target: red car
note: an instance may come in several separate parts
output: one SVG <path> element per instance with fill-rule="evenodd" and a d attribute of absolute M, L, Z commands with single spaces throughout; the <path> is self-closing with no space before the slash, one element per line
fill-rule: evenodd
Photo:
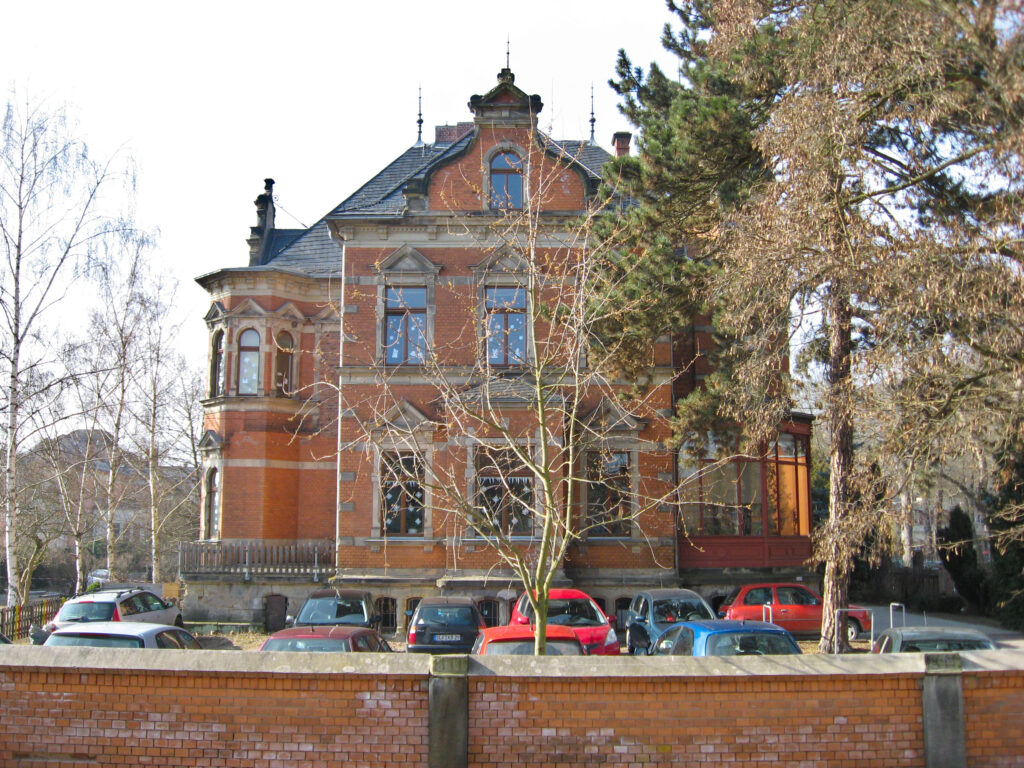
<path fill-rule="evenodd" d="M 471 653 L 479 655 L 534 655 L 535 635 L 534 627 L 520 624 L 492 627 L 482 630 Z M 566 626 L 557 624 L 548 624 L 546 630 L 546 655 L 553 656 L 586 655 L 586 651 L 573 630 Z"/>
<path fill-rule="evenodd" d="M 573 631 L 589 655 L 616 655 L 620 653 L 619 642 L 611 621 L 591 597 L 584 592 L 574 589 L 552 589 L 549 591 L 547 624 L 567 626 Z M 511 625 L 533 624 L 534 620 L 534 611 L 525 592 L 514 606 L 510 621 Z"/>
<path fill-rule="evenodd" d="M 741 586 L 734 589 L 719 608 L 719 616 L 726 619 L 768 621 L 784 628 L 796 635 L 820 635 L 822 620 L 822 599 L 820 595 L 800 583 L 761 583 Z M 872 625 L 871 611 L 851 604 L 847 617 L 847 638 L 851 643 L 863 631 L 870 631 Z"/>
<path fill-rule="evenodd" d="M 392 652 L 390 646 L 374 629 L 350 625 L 336 626 L 314 625 L 281 630 L 267 638 L 260 647 L 259 651 L 312 652 Z"/>

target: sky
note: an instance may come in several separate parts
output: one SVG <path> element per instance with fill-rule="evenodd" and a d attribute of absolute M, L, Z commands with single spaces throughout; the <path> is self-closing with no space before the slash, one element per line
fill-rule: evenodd
<path fill-rule="evenodd" d="M 618 98 L 608 86 L 620 47 L 643 68 L 655 60 L 670 70 L 672 61 L 659 45 L 662 27 L 673 18 L 661 0 L 523 0 L 509 4 L 487 0 L 411 1 L 190 2 L 16 2 L 2 3 L 5 32 L 0 35 L 0 84 L 23 100 L 66 107 L 77 123 L 77 132 L 96 156 L 125 155 L 132 159 L 139 179 L 134 203 L 137 225 L 156 234 L 153 261 L 180 279 L 177 303 L 187 320 L 180 338 L 197 365 L 205 360 L 209 298 L 193 279 L 217 269 L 247 265 L 249 228 L 256 223 L 254 202 L 266 178 L 274 178 L 278 228 L 309 227 L 416 141 L 417 96 L 422 89 L 423 139 L 432 143 L 435 125 L 472 120 L 467 104 L 471 95 L 487 93 L 507 59 L 520 88 L 543 99 L 539 125 L 556 139 L 589 138 L 592 88 L 597 143 L 610 151 L 612 133 L 632 128 L 618 112 Z"/>

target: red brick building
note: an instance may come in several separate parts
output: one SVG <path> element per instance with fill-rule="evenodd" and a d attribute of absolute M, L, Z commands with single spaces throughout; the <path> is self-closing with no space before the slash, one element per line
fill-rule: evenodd
<path fill-rule="evenodd" d="M 667 444 L 673 398 L 700 384 L 710 331 L 697 324 L 688 338 L 658 342 L 648 396 L 640 405 L 620 406 L 614 394 L 629 382 L 559 394 L 577 396 L 570 418 L 540 418 L 527 405 L 539 355 L 564 322 L 550 317 L 528 321 L 527 265 L 544 264 L 541 294 L 556 302 L 576 290 L 584 243 L 572 240 L 579 217 L 600 207 L 600 173 L 610 154 L 590 140 L 555 141 L 536 128 L 542 100 L 519 89 L 506 68 L 491 91 L 468 102 L 473 121 L 438 127 L 433 144 L 416 143 L 308 230 L 288 230 L 275 227 L 272 179 L 257 200 L 258 223 L 251 231 L 249 265 L 218 270 L 197 279 L 210 294 L 210 391 L 206 406 L 201 540 L 182 549 L 182 573 L 189 587 L 186 611 L 193 617 L 248 619 L 259 615 L 267 594 L 283 594 L 296 601 L 318 581 L 363 587 L 376 596 L 386 624 L 397 623 L 416 599 L 439 592 L 473 594 L 491 618 L 501 619 L 522 586 L 494 549 L 472 510 L 484 510 L 512 547 L 528 556 L 540 538 L 537 521 L 522 511 L 541 495 L 543 477 L 519 470 L 510 442 L 533 456 L 548 446 L 567 455 L 577 424 L 590 441 L 561 472 L 561 496 L 587 528 L 569 549 L 561 581 L 588 590 L 611 612 L 643 587 L 686 583 L 711 593 L 750 570 L 800 570 L 809 553 L 808 421 L 793 421 L 767 457 L 687 464 Z M 528 211 L 544 229 L 510 234 L 503 224 Z M 628 152 L 629 134 L 615 134 L 616 152 Z M 490 422 L 471 419 L 473 406 L 495 416 Z"/>

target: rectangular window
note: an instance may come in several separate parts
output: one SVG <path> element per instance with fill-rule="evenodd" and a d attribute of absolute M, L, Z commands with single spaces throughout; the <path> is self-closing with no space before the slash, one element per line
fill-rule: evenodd
<path fill-rule="evenodd" d="M 524 287 L 494 287 L 486 289 L 485 303 L 486 321 L 486 351 L 488 364 L 498 366 L 520 365 L 526 362 L 526 292 Z"/>
<path fill-rule="evenodd" d="M 627 537 L 631 535 L 632 506 L 630 499 L 631 478 L 629 452 L 591 452 L 586 454 L 586 496 L 588 532 L 590 536 Z"/>
<path fill-rule="evenodd" d="M 781 434 L 774 450 L 768 454 L 766 465 L 768 512 L 768 534 L 781 536 L 808 535 L 810 531 L 809 477 L 807 437 L 789 434 Z"/>
<path fill-rule="evenodd" d="M 533 522 L 532 509 L 534 501 L 534 474 L 522 464 L 511 450 L 479 448 L 476 461 L 477 513 L 484 519 L 475 527 L 480 535 L 491 535 L 499 531 L 508 536 L 532 536 Z"/>
<path fill-rule="evenodd" d="M 762 471 L 763 461 L 736 458 L 724 460 L 700 460 L 684 470 L 684 476 L 689 475 L 683 486 L 680 499 L 682 519 L 687 535 L 726 536 L 763 535 Z"/>
<path fill-rule="evenodd" d="M 381 467 L 381 489 L 382 511 L 381 531 L 383 535 L 406 536 L 422 536 L 424 521 L 424 495 L 422 465 L 416 456 L 409 454 L 391 453 L 382 456 Z"/>
<path fill-rule="evenodd" d="M 385 365 L 411 364 L 424 364 L 426 357 L 426 287 L 387 287 L 385 298 L 385 318 L 384 349 Z"/>

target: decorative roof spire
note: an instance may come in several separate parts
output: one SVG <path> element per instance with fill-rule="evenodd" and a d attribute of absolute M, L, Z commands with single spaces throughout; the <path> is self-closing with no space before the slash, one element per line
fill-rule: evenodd
<path fill-rule="evenodd" d="M 594 110 L 594 90 L 592 82 L 590 92 L 591 107 L 590 120 L 590 144 L 595 144 L 595 126 L 596 120 Z"/>
<path fill-rule="evenodd" d="M 421 85 L 418 89 L 418 108 L 417 129 L 417 139 L 414 146 L 423 146 L 422 133 L 423 120 L 422 117 L 422 88 Z"/>
<path fill-rule="evenodd" d="M 507 35 L 506 46 L 506 69 L 510 69 L 510 36 Z"/>

